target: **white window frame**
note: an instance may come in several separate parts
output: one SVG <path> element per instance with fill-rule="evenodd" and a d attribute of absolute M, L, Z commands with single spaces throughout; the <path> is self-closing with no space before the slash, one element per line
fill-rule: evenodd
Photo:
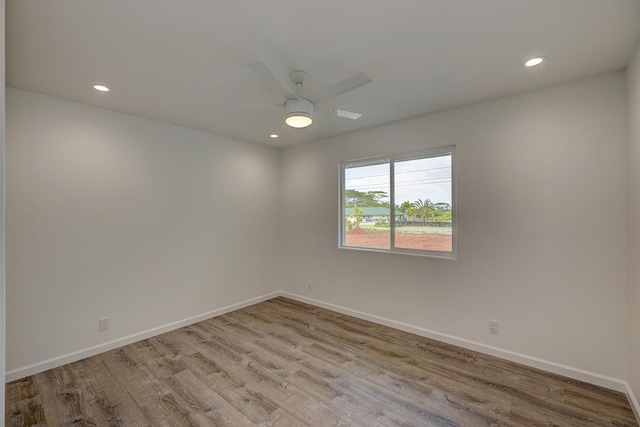
<path fill-rule="evenodd" d="M 456 195 L 456 166 L 455 145 L 418 152 L 380 156 L 339 162 L 339 233 L 338 240 L 340 249 L 356 250 L 389 253 L 403 254 L 448 259 L 457 259 L 457 219 L 456 212 L 457 208 Z M 395 248 L 395 177 L 394 162 L 399 161 L 412 160 L 433 157 L 450 154 L 451 158 L 452 226 L 452 252 L 413 249 Z M 390 249 L 354 246 L 350 246 L 345 244 L 345 169 L 352 167 L 380 164 L 381 163 L 389 163 L 390 229 Z"/>

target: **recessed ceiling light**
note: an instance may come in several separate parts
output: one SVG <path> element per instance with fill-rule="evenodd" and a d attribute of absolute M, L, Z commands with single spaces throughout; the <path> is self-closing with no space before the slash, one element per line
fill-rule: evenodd
<path fill-rule="evenodd" d="M 93 86 L 94 88 L 95 89 L 102 92 L 108 92 L 110 90 L 107 86 L 97 84 Z"/>
<path fill-rule="evenodd" d="M 524 66 L 529 68 L 532 67 L 539 65 L 543 62 L 544 62 L 546 58 L 544 57 L 535 57 L 528 59 L 524 64 Z"/>
<path fill-rule="evenodd" d="M 270 137 L 273 138 L 278 138 L 278 135 L 276 134 L 271 134 Z"/>

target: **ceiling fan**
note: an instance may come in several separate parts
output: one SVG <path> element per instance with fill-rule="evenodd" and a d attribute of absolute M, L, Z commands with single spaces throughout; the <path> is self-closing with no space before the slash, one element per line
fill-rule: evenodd
<path fill-rule="evenodd" d="M 284 98 L 285 116 L 285 123 L 289 126 L 295 128 L 304 128 L 312 124 L 314 106 L 318 103 L 317 99 L 304 96 L 302 90 L 303 86 L 309 78 L 309 74 L 302 70 L 293 71 L 289 74 L 289 78 L 295 85 L 295 90 L 282 83 L 263 61 L 257 60 L 246 63 L 250 68 L 267 83 L 272 90 Z M 345 93 L 371 82 L 371 80 L 367 74 L 361 72 L 334 84 L 324 90 L 319 99 L 325 99 Z M 362 114 L 343 110 L 335 109 L 333 113 L 338 116 L 354 120 L 362 116 Z"/>

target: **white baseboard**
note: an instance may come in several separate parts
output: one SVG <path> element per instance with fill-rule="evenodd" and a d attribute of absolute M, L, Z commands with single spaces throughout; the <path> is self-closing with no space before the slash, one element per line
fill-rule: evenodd
<path fill-rule="evenodd" d="M 640 406 L 637 400 L 629 383 L 625 381 L 625 388 L 626 386 L 625 392 L 627 396 L 627 398 L 636 418 L 639 422 L 640 424 Z"/>
<path fill-rule="evenodd" d="M 461 347 L 504 359 L 535 368 L 625 393 L 635 400 L 635 407 L 633 403 L 634 413 L 638 408 L 634 397 L 626 381 L 553 362 L 465 339 L 445 334 L 378 316 L 362 312 L 314 299 L 282 291 L 279 295 L 301 302 L 342 313 L 351 316 L 415 334 L 421 336 Z M 640 420 L 637 411 L 636 418 Z"/>
<path fill-rule="evenodd" d="M 550 372 L 617 391 L 626 393 L 636 418 L 640 420 L 640 407 L 629 385 L 626 381 L 545 360 L 453 336 L 397 321 L 351 309 L 311 298 L 283 291 L 277 291 L 271 293 L 158 327 L 147 330 L 72 353 L 27 366 L 22 367 L 6 372 L 5 381 L 9 382 L 73 362 L 167 332 L 262 302 L 280 296 L 362 319 L 454 345 Z"/>
<path fill-rule="evenodd" d="M 202 321 L 274 298 L 281 295 L 281 292 L 275 292 L 217 309 L 198 315 L 164 325 L 101 344 L 65 355 L 30 365 L 22 367 L 6 372 L 5 377 L 5 382 L 9 382 L 70 363 L 111 350 L 142 340 L 167 332 Z"/>

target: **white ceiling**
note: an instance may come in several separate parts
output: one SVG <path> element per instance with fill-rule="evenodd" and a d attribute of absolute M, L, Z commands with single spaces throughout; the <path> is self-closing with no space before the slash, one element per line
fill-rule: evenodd
<path fill-rule="evenodd" d="M 7 85 L 249 141 L 282 146 L 314 140 L 606 72 L 624 69 L 640 36 L 640 0 L 226 0 L 7 0 Z M 302 69 L 311 74 L 306 90 L 310 94 L 363 70 L 373 82 L 320 104 L 312 127 L 297 130 L 282 126 L 285 107 L 276 105 L 261 107 L 243 104 L 283 104 L 245 63 L 262 59 L 285 83 L 291 70 Z M 326 110 L 337 107 L 363 114 L 357 122 L 333 116 Z M 537 69 L 523 69 L 523 59 L 543 54 L 549 60 Z M 106 84 L 112 91 L 102 94 L 91 88 L 94 83 Z M 281 135 L 276 141 L 268 137 L 272 132 Z"/>

